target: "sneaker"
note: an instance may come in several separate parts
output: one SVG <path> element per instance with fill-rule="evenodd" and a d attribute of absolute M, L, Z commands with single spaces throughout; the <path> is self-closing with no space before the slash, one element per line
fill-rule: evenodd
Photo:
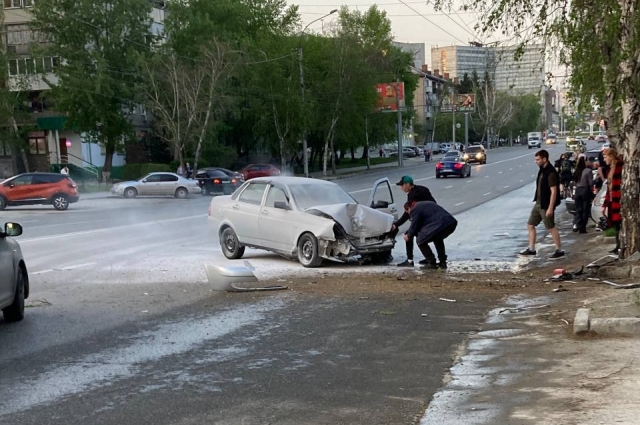
<path fill-rule="evenodd" d="M 614 248 L 614 249 L 608 252 L 611 254 L 618 255 L 619 253 L 619 252 L 618 248 Z"/>
<path fill-rule="evenodd" d="M 421 270 L 434 270 L 438 268 L 436 263 L 430 262 L 427 263 L 421 266 Z"/>
<path fill-rule="evenodd" d="M 447 264 L 442 262 L 441 262 L 436 265 L 436 267 L 437 269 L 442 270 L 446 270 L 447 268 Z"/>
<path fill-rule="evenodd" d="M 558 259 L 565 256 L 565 252 L 561 250 L 557 250 L 548 258 L 551 259 Z"/>
<path fill-rule="evenodd" d="M 434 258 L 428 259 L 426 258 L 420 261 L 419 262 L 420 265 L 427 265 L 432 263 L 434 264 L 436 263 L 436 259 Z"/>
<path fill-rule="evenodd" d="M 414 263 L 413 260 L 407 260 L 401 263 L 397 264 L 398 267 L 414 267 Z"/>
<path fill-rule="evenodd" d="M 526 248 L 526 249 L 518 253 L 521 255 L 526 256 L 535 256 L 536 254 L 536 250 L 531 250 L 530 248 Z"/>

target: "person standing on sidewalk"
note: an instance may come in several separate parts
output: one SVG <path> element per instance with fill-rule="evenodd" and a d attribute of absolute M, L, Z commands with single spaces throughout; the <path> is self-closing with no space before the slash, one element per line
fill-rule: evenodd
<path fill-rule="evenodd" d="M 576 211 L 574 216 L 574 220 L 573 232 L 586 233 L 586 228 L 591 212 L 591 206 L 593 198 L 593 193 L 592 189 L 594 182 L 592 168 L 588 166 L 586 158 L 581 154 L 578 159 L 573 178 L 576 185 L 575 196 L 575 200 Z"/>
<path fill-rule="evenodd" d="M 623 160 L 614 148 L 608 148 L 604 154 L 604 160 L 609 168 L 609 172 L 606 177 L 607 183 L 607 189 L 602 212 L 606 217 L 616 231 L 616 247 L 610 253 L 615 254 L 619 253 L 620 246 L 619 233 L 622 221 L 621 210 L 621 195 Z"/>
<path fill-rule="evenodd" d="M 415 236 L 419 248 L 426 258 L 429 254 L 433 255 L 427 243 L 433 243 L 436 249 L 439 262 L 433 267 L 430 263 L 423 266 L 423 268 L 430 269 L 435 268 L 440 269 L 447 269 L 447 258 L 444 240 L 454 232 L 457 226 L 457 220 L 448 212 L 443 208 L 434 202 L 430 201 L 425 201 L 421 202 L 407 202 L 404 209 L 409 211 L 411 219 L 411 225 L 404 237 L 405 241 L 410 242 Z"/>
<path fill-rule="evenodd" d="M 555 209 L 560 203 L 559 177 L 558 173 L 554 167 L 549 161 L 549 152 L 543 149 L 535 153 L 535 162 L 539 166 L 539 170 L 536 182 L 536 190 L 534 198 L 535 204 L 528 220 L 528 238 L 529 246 L 524 250 L 519 255 L 528 256 L 536 255 L 535 245 L 536 239 L 536 226 L 543 222 L 546 228 L 552 236 L 556 249 L 549 259 L 555 259 L 563 257 L 565 254 L 561 247 L 560 235 L 556 226 L 554 217 Z"/>
<path fill-rule="evenodd" d="M 429 189 L 425 186 L 415 185 L 412 177 L 406 174 L 395 184 L 401 187 L 401 190 L 407 194 L 407 202 L 410 203 L 426 201 L 436 202 Z M 414 267 L 413 254 L 413 239 L 406 240 L 406 246 L 407 260 L 398 264 L 398 267 Z M 427 244 L 423 252 L 425 259 L 420 262 L 421 265 L 428 265 L 435 269 L 436 261 L 436 257 Z M 401 226 L 411 218 L 409 213 L 406 209 L 402 215 L 392 226 L 393 238 L 397 235 Z"/>

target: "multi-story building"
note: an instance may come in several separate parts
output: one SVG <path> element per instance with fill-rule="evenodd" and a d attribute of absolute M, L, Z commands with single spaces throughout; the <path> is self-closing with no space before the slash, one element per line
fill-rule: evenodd
<path fill-rule="evenodd" d="M 8 70 L 9 76 L 8 87 L 14 91 L 22 91 L 27 93 L 27 107 L 30 117 L 17 125 L 28 125 L 36 128 L 28 133 L 28 148 L 27 157 L 29 170 L 48 171 L 55 165 L 66 164 L 97 176 L 99 167 L 104 166 L 105 156 L 104 147 L 88 139 L 86 134 L 65 129 L 65 116 L 54 110 L 47 100 L 46 93 L 50 88 L 47 82 L 56 83 L 54 68 L 60 64 L 61 58 L 55 57 L 36 57 L 31 54 L 30 47 L 33 43 L 46 43 L 45 39 L 30 29 L 29 24 L 32 19 L 31 10 L 35 0 L 3 0 L 4 20 L 1 24 L 3 32 L 2 48 L 6 49 L 10 56 Z M 13 158 L 5 140 L 0 140 L 0 175 L 11 175 L 24 171 L 26 167 L 21 161 Z M 153 6 L 150 16 L 150 31 L 156 35 L 162 31 L 164 18 L 164 1 L 150 0 Z M 136 129 L 149 129 L 146 111 L 143 107 L 137 107 L 132 111 L 127 111 Z M 115 152 L 111 164 L 116 167 L 125 164 L 125 152 Z"/>
<path fill-rule="evenodd" d="M 414 96 L 414 109 L 415 113 L 414 124 L 419 124 L 425 127 L 426 133 L 426 140 L 416 140 L 416 144 L 428 143 L 433 141 L 433 137 L 435 126 L 435 118 L 438 111 L 438 107 L 439 103 L 438 98 L 446 81 L 442 76 L 435 74 L 435 75 L 430 72 L 427 65 L 422 65 L 421 69 L 413 68 L 411 71 L 419 77 L 418 84 Z"/>
<path fill-rule="evenodd" d="M 414 68 L 420 70 L 425 62 L 425 43 L 413 43 L 393 42 L 392 44 L 397 47 L 404 52 L 410 53 L 414 59 Z"/>
<path fill-rule="evenodd" d="M 487 48 L 476 45 L 470 45 L 468 46 L 457 46 L 435 47 L 431 49 L 431 63 L 432 69 L 439 70 L 442 74 L 447 73 L 453 79 L 457 78 L 462 79 L 465 73 L 471 76 L 475 70 L 481 79 L 487 67 Z"/>

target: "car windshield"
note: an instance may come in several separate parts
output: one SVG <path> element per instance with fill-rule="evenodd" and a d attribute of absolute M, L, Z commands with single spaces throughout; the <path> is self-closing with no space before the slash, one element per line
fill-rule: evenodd
<path fill-rule="evenodd" d="M 297 184 L 289 186 L 295 200 L 299 208 L 303 210 L 316 206 L 323 205 L 329 205 L 351 203 L 358 203 L 350 195 L 339 186 L 335 185 L 320 184 Z"/>
<path fill-rule="evenodd" d="M 466 153 L 476 153 L 481 151 L 481 147 L 477 146 L 471 146 L 466 149 Z"/>
<path fill-rule="evenodd" d="M 458 152 L 456 151 L 449 151 L 451 152 L 447 152 L 445 155 L 446 158 L 452 157 L 456 157 L 459 156 Z"/>

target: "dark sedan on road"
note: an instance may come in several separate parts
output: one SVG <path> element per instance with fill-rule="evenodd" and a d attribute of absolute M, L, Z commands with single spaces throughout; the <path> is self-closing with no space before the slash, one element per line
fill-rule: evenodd
<path fill-rule="evenodd" d="M 436 178 L 446 177 L 450 175 L 456 175 L 463 178 L 466 177 L 470 177 L 471 173 L 471 165 L 463 159 L 461 151 L 448 151 L 436 166 Z"/>
<path fill-rule="evenodd" d="M 485 148 L 481 145 L 474 145 L 466 148 L 463 155 L 463 160 L 464 160 L 470 163 L 475 162 L 482 164 L 486 164 L 487 158 Z"/>
<path fill-rule="evenodd" d="M 244 183 L 244 178 L 242 174 L 223 168 L 213 167 L 199 170 L 196 175 L 198 183 L 202 189 L 202 195 L 229 195 Z"/>

